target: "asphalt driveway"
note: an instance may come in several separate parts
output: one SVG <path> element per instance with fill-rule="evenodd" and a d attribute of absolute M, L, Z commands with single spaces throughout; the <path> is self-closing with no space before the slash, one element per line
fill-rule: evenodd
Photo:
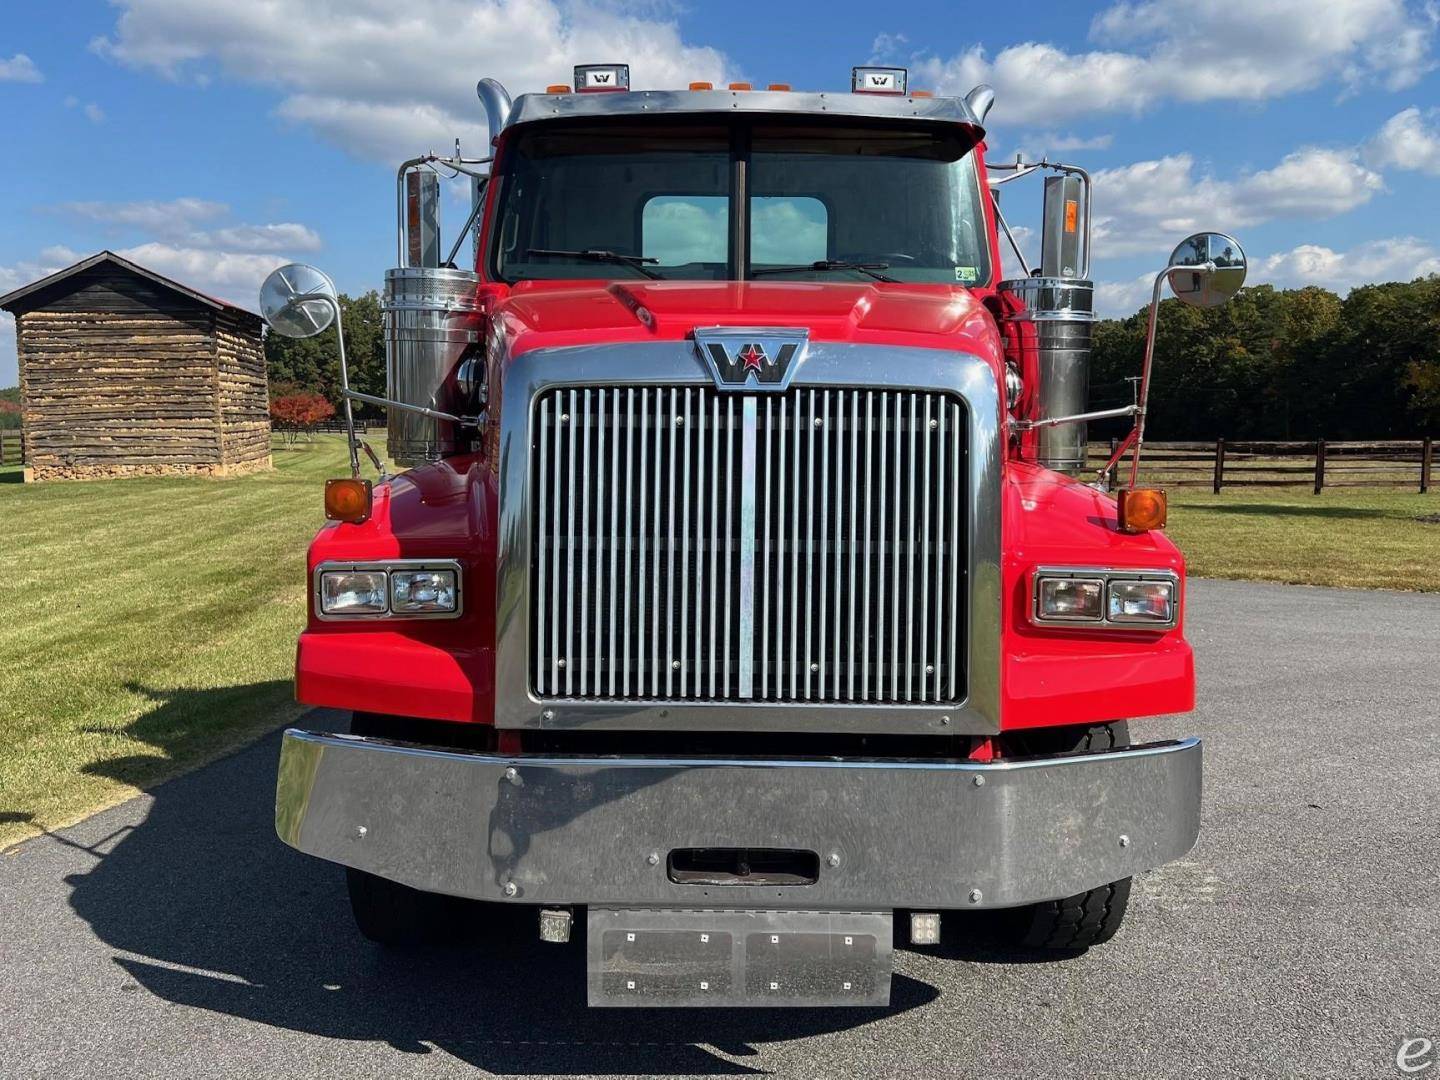
<path fill-rule="evenodd" d="M 1425 1036 L 1440 1045 L 1440 597 L 1200 581 L 1192 585 L 1188 624 L 1200 659 L 1201 707 L 1192 716 L 1133 724 L 1138 739 L 1197 733 L 1207 738 L 1205 827 L 1191 856 L 1138 880 L 1126 928 L 1109 946 L 1044 964 L 996 947 L 981 916 L 949 919 L 942 948 L 898 952 L 892 1007 L 883 1010 L 614 1012 L 584 1008 L 582 950 L 538 944 L 530 917 L 510 920 L 489 946 L 392 958 L 364 944 L 351 928 L 340 871 L 282 847 L 271 829 L 275 737 L 77 826 L 0 855 L 0 1077 L 390 1077 L 775 1073 L 802 1076 L 1400 1076 L 1394 1057 L 1403 1039 Z"/>

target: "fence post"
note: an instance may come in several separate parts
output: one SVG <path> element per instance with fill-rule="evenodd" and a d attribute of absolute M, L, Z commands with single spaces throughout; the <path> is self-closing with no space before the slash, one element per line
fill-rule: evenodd
<path fill-rule="evenodd" d="M 1326 444 L 1324 439 L 1317 440 L 1314 485 L 1314 494 L 1321 494 L 1324 485 Z"/>
<path fill-rule="evenodd" d="M 1218 438 L 1216 442 L 1213 484 L 1213 493 L 1220 494 L 1222 489 L 1225 457 L 1225 442 L 1224 438 Z"/>
<path fill-rule="evenodd" d="M 1420 484 L 1419 491 L 1423 494 L 1429 491 L 1433 456 L 1433 449 L 1432 438 L 1427 436 L 1422 441 Z"/>

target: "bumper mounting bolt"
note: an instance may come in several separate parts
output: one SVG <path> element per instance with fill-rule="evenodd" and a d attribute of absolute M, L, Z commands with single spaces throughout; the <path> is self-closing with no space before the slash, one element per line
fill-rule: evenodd
<path fill-rule="evenodd" d="M 368 830 L 366 826 L 361 825 L 356 827 L 355 832 L 355 839 L 364 839 L 367 834 Z"/>
<path fill-rule="evenodd" d="M 521 787 L 522 781 L 517 769 L 513 767 L 508 767 L 505 771 L 504 776 L 507 781 L 513 785 Z"/>
<path fill-rule="evenodd" d="M 649 865 L 653 866 L 658 865 L 659 861 L 658 853 L 652 852 L 647 855 L 646 860 Z"/>
<path fill-rule="evenodd" d="M 1130 846 L 1131 841 L 1129 836 L 1125 834 L 1121 834 L 1119 838 L 1119 845 L 1122 847 L 1126 847 Z"/>
<path fill-rule="evenodd" d="M 841 858 L 839 852 L 832 852 L 827 857 L 827 863 L 831 868 L 840 866 Z"/>
<path fill-rule="evenodd" d="M 970 890 L 968 898 L 971 903 L 979 903 L 983 898 L 983 893 L 979 888 Z"/>
<path fill-rule="evenodd" d="M 986 783 L 984 775 L 976 775 L 973 780 L 974 787 L 982 787 Z"/>
<path fill-rule="evenodd" d="M 546 721 L 552 721 L 555 715 L 553 709 L 546 709 L 542 711 L 542 719 Z"/>
<path fill-rule="evenodd" d="M 507 881 L 503 888 L 504 895 L 508 897 L 514 897 L 518 891 L 517 885 L 512 881 Z"/>

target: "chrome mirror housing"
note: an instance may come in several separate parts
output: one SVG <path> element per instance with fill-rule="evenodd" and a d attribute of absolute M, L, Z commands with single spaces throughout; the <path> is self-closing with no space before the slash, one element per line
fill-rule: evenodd
<path fill-rule="evenodd" d="M 1232 299 L 1246 280 L 1247 260 L 1238 242 L 1226 234 L 1212 232 L 1194 234 L 1177 246 L 1169 259 L 1167 277 L 1175 296 L 1187 305 L 1202 308 L 1218 307 Z"/>
<path fill-rule="evenodd" d="M 323 271 L 305 264 L 288 264 L 273 271 L 262 284 L 258 300 L 261 313 L 266 322 L 275 332 L 287 337 L 304 338 L 320 334 L 335 321 L 338 311 L 338 295 L 335 285 Z"/>

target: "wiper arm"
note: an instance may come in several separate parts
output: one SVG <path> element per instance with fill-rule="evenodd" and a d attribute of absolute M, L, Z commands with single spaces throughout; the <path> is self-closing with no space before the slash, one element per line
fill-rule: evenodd
<path fill-rule="evenodd" d="M 646 268 L 645 263 L 658 263 L 658 258 L 624 254 L 602 249 L 569 250 L 565 249 L 527 249 L 526 256 L 535 255 L 565 257 L 588 261 L 613 263 L 627 266 L 650 278 L 660 280 L 663 276 Z"/>
<path fill-rule="evenodd" d="M 889 269 L 890 264 L 885 262 L 865 263 L 858 263 L 839 260 L 820 260 L 809 264 L 801 265 L 752 268 L 750 272 L 752 277 L 768 274 L 814 271 L 850 270 L 859 272 L 878 281 L 889 283 L 898 283 L 898 279 L 876 272 Z"/>

